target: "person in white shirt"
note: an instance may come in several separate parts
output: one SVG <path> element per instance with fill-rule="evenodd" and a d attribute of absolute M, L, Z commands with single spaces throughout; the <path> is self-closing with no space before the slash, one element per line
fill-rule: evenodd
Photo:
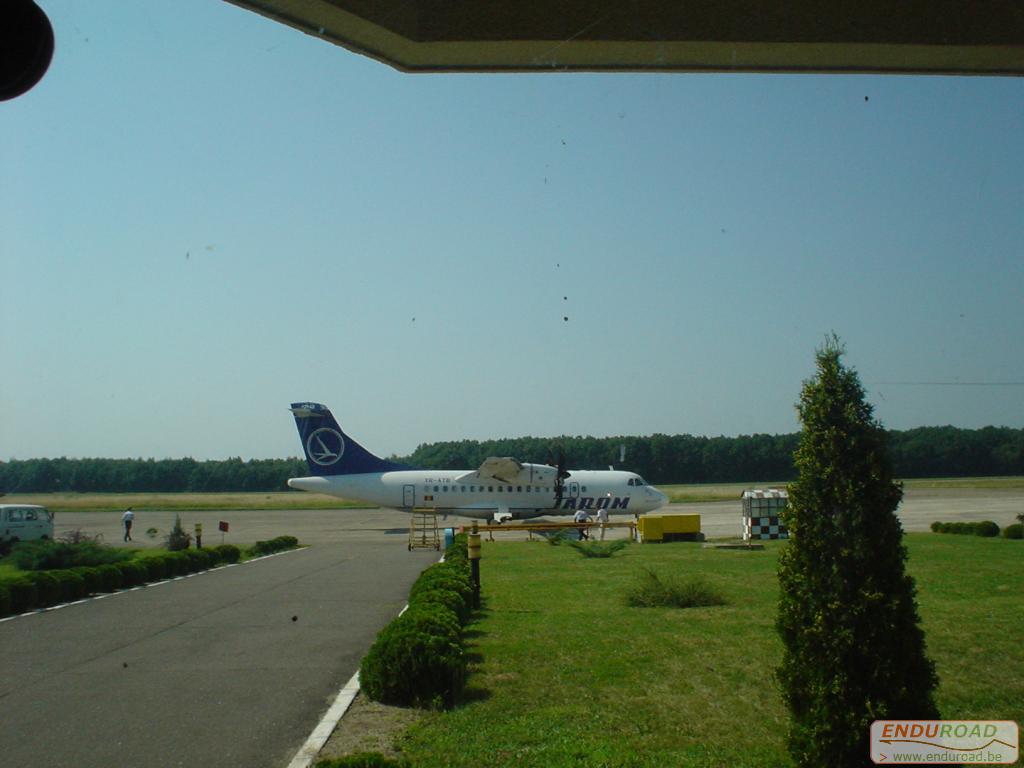
<path fill-rule="evenodd" d="M 600 541 L 605 540 L 606 526 L 609 521 L 609 507 L 612 502 L 612 493 L 607 493 L 606 503 L 604 506 L 600 507 L 597 513 L 597 517 L 600 524 Z"/>
<path fill-rule="evenodd" d="M 574 516 L 574 522 L 579 523 L 589 523 L 592 519 L 585 509 L 579 509 Z M 579 533 L 579 540 L 584 540 L 589 538 L 586 527 L 582 527 L 578 529 Z"/>
<path fill-rule="evenodd" d="M 132 507 L 129 506 L 122 516 L 122 521 L 124 529 L 124 541 L 127 542 L 132 541 L 131 532 L 134 516 L 134 512 L 132 511 Z"/>

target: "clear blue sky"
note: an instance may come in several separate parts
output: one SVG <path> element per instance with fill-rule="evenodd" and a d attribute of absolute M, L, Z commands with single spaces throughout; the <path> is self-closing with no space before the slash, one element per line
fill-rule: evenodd
<path fill-rule="evenodd" d="M 408 75 L 217 0 L 39 0 L 54 24 L 58 47 L 47 77 L 27 95 L 0 105 L 0 459 L 64 456 L 242 458 L 296 456 L 301 450 L 287 406 L 298 399 L 326 402 L 350 434 L 378 454 L 406 453 L 423 441 L 528 435 L 682 433 L 724 435 L 796 431 L 794 404 L 826 333 L 839 333 L 886 427 L 1024 425 L 1024 80 L 996 78 L 619 74 Z"/>

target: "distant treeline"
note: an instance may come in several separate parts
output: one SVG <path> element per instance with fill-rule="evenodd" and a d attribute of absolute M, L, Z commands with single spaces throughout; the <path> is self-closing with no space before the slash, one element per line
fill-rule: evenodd
<path fill-rule="evenodd" d="M 792 456 L 800 436 L 796 433 L 787 435 L 757 435 L 733 437 L 696 437 L 691 435 L 595 438 L 591 437 L 521 438 L 479 442 L 467 440 L 420 445 L 409 457 L 390 457 L 410 466 L 433 469 L 468 469 L 478 467 L 488 456 L 513 456 L 520 460 L 541 463 L 557 460 L 559 450 L 563 451 L 569 469 L 603 469 L 610 465 L 637 472 L 655 484 L 732 482 L 783 481 L 795 478 Z M 309 474 L 304 459 L 197 461 L 189 458 L 161 460 L 123 459 L 57 459 L 0 461 L 0 491 L 7 493 L 76 492 L 263 492 L 287 490 L 286 479 Z M 986 427 L 977 431 L 947 427 L 926 427 L 889 433 L 889 444 L 896 474 L 902 478 L 1024 475 L 1024 429 Z M 620 461 L 620 446 L 625 446 L 625 461 Z"/>
<path fill-rule="evenodd" d="M 215 461 L 197 461 L 191 458 L 158 460 L 93 458 L 89 459 L 35 459 L 0 462 L 0 492 L 11 493 L 68 492 L 246 492 L 287 490 L 287 478 L 308 475 L 306 462 L 300 459 L 242 460 L 238 458 Z"/>

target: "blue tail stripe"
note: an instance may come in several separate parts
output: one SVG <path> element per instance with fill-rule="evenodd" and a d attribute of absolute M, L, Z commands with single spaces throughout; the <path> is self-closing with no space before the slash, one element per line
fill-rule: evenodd
<path fill-rule="evenodd" d="M 406 466 L 379 458 L 365 449 L 344 433 L 327 407 L 316 403 L 293 403 L 291 407 L 297 426 L 310 473 L 314 476 L 326 476 L 352 474 L 375 473 L 408 469 Z"/>

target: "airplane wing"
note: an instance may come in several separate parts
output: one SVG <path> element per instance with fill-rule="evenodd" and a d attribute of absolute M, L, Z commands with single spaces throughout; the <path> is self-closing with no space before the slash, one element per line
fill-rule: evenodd
<path fill-rule="evenodd" d="M 478 470 L 461 475 L 457 480 L 461 481 L 472 477 L 482 479 L 493 479 L 511 484 L 523 470 L 523 465 L 516 459 L 509 457 L 489 457 L 482 464 Z"/>

